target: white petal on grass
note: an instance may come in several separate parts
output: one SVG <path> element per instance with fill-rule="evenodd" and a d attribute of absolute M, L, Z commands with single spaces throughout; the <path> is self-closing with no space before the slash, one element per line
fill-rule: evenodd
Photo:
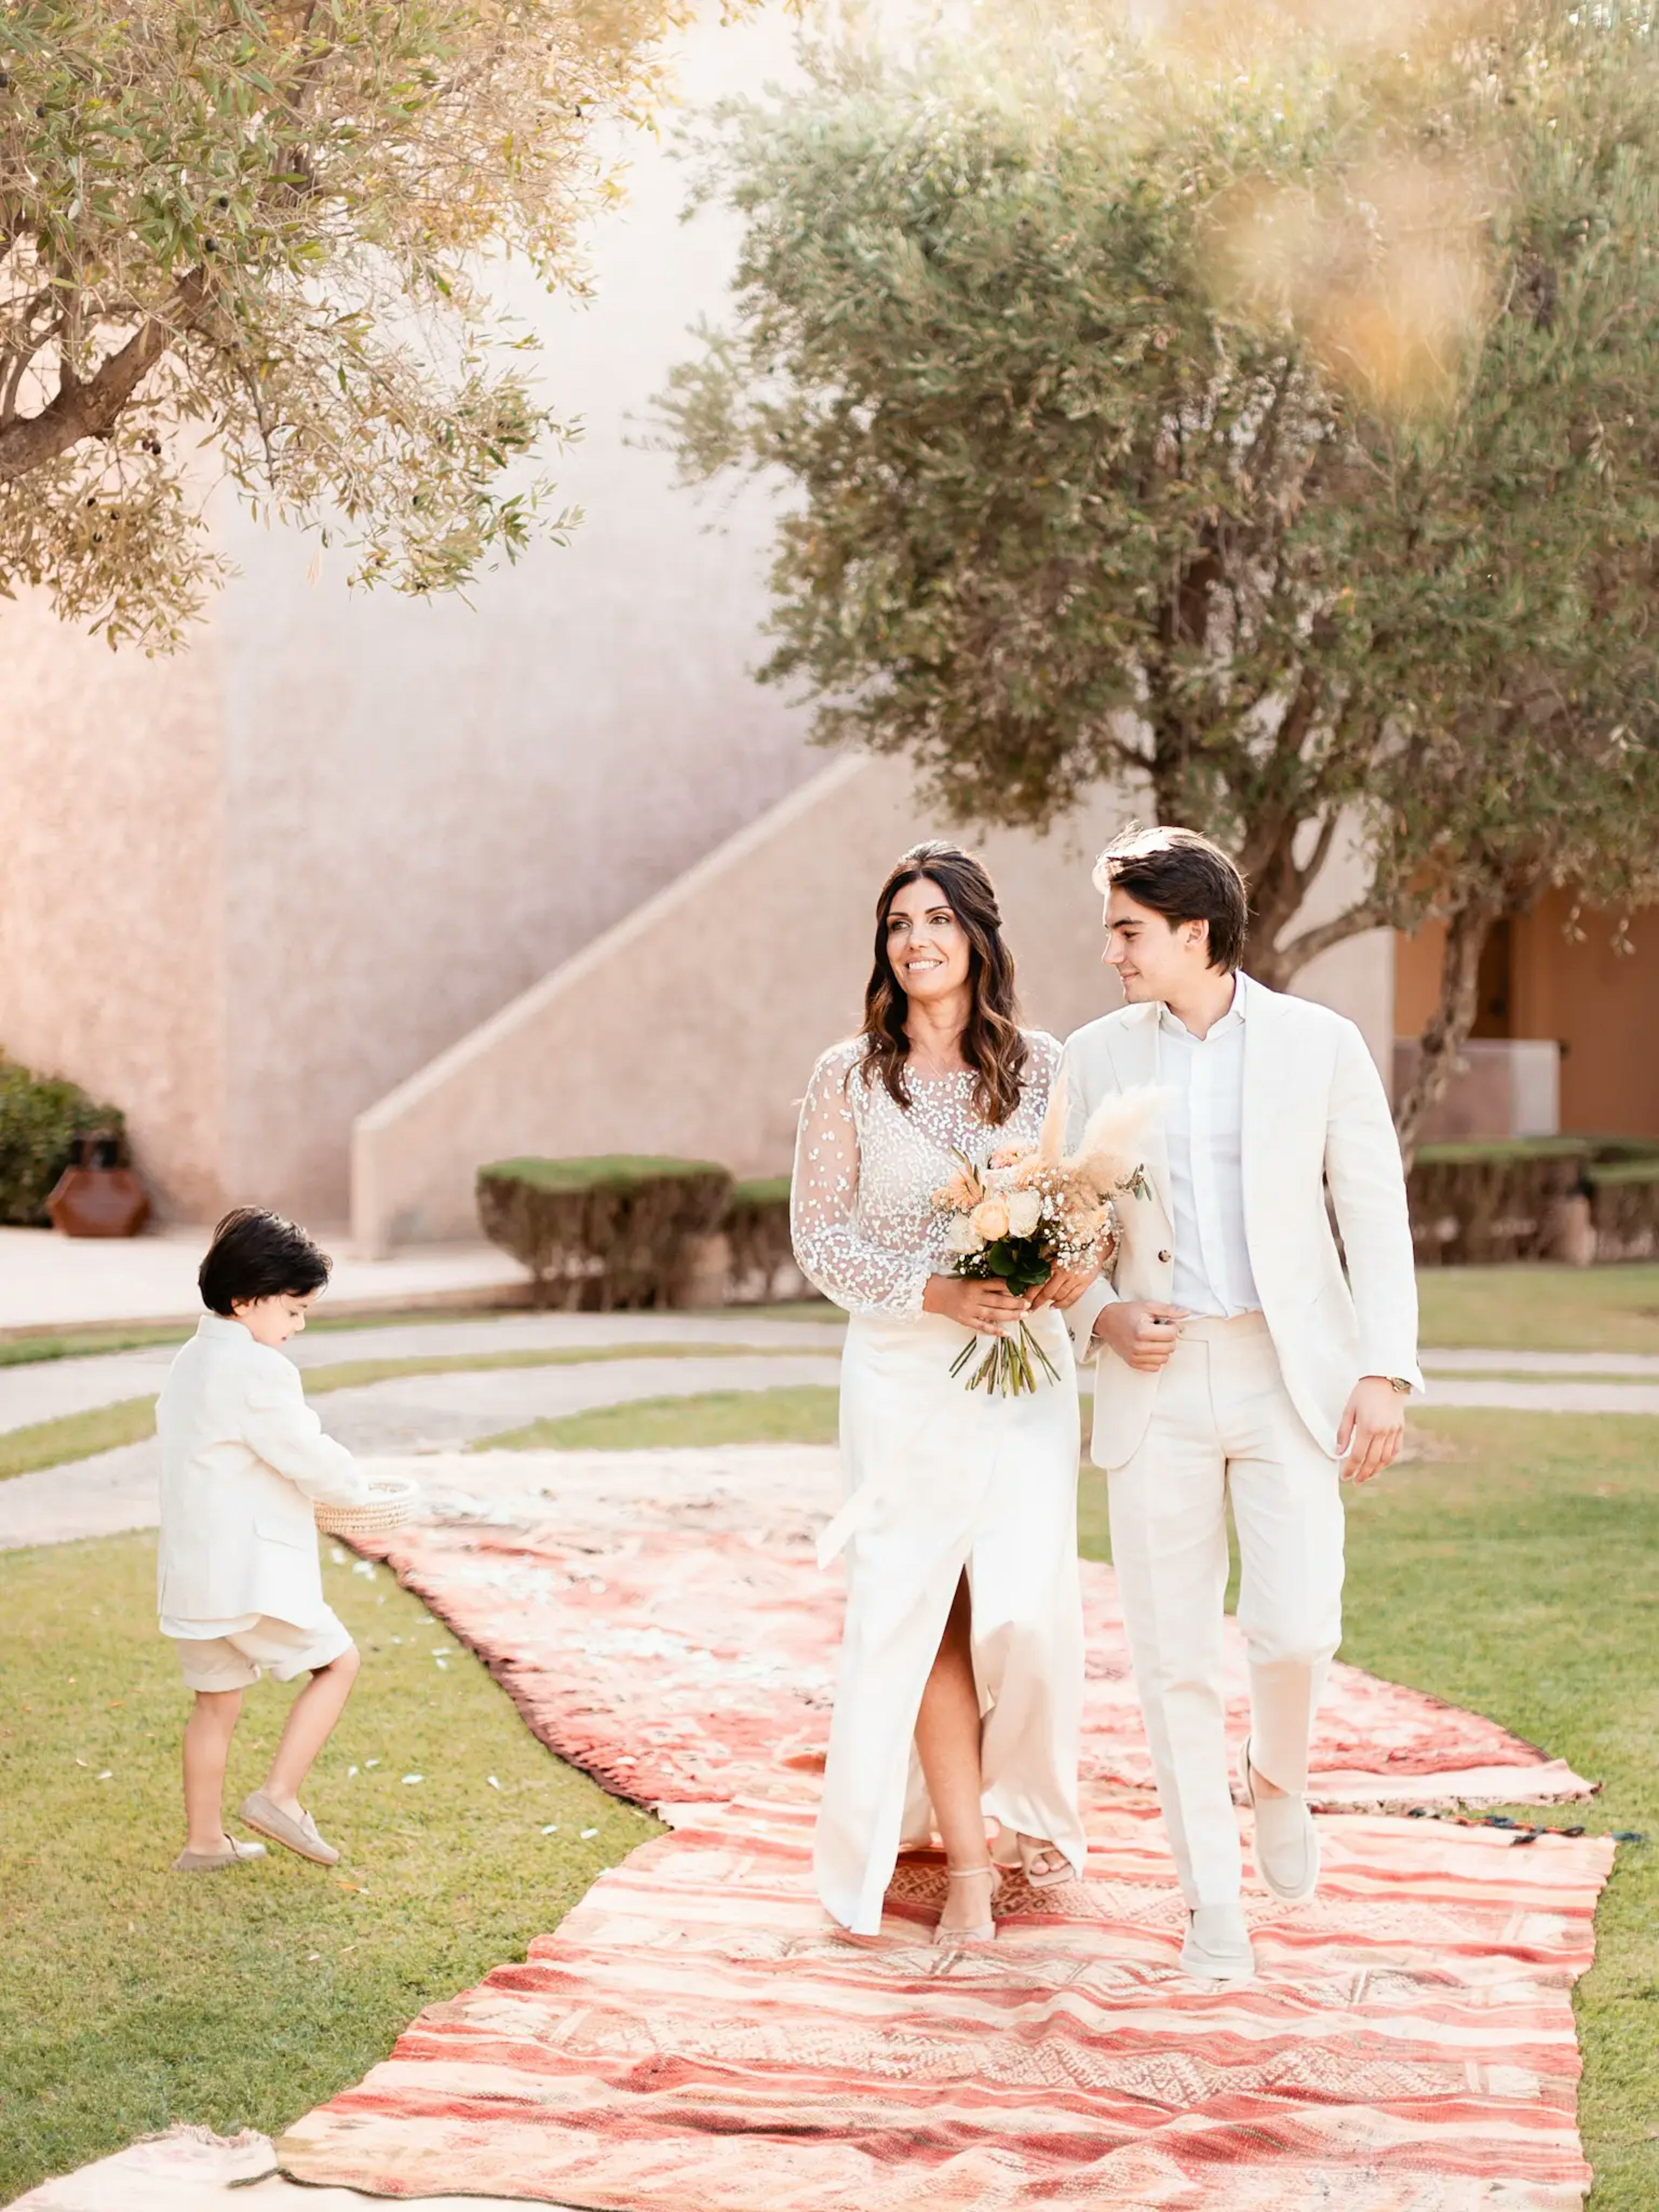
<path fill-rule="evenodd" d="M 372 1582 L 375 1579 L 375 1570 L 373 1563 L 366 1560 L 358 1560 L 352 1567 L 352 1573 Z"/>
<path fill-rule="evenodd" d="M 331 1547 L 330 1556 L 331 1563 L 337 1565 L 347 1563 L 348 1554 L 342 1549 L 337 1547 Z"/>
<path fill-rule="evenodd" d="M 97 1774 L 95 1778 L 100 1782 L 112 1778 L 112 1770 L 105 1770 Z"/>
<path fill-rule="evenodd" d="M 588 1828 L 580 1832 L 581 1839 L 585 1840 L 591 1839 L 598 1836 L 600 1832 L 596 1828 Z"/>
<path fill-rule="evenodd" d="M 488 1786 L 499 1790 L 501 1787 L 498 1778 L 492 1774 L 487 1777 Z"/>
<path fill-rule="evenodd" d="M 541 1832 L 544 1837 L 558 1832 L 559 1824 L 556 1822 L 542 1826 Z"/>
<path fill-rule="evenodd" d="M 422 1784 L 424 1780 L 423 1775 L 417 1773 L 404 1774 L 401 1778 L 402 1782 L 404 1785 Z"/>
<path fill-rule="evenodd" d="M 364 1761 L 367 1768 L 372 1769 L 379 1765 L 381 1762 L 379 1757 Z"/>
<path fill-rule="evenodd" d="M 353 1765 L 349 1767 L 347 1778 L 355 1778 L 359 1773 L 358 1765 Z"/>

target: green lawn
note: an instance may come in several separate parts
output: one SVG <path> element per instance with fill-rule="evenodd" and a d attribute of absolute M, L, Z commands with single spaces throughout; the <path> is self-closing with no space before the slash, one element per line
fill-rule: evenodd
<path fill-rule="evenodd" d="M 164 1871 L 176 1842 L 176 1735 L 185 1702 L 153 1626 L 152 1540 L 139 1537 L 0 1558 L 0 1800 L 14 1808 L 0 1865 L 0 2197 L 175 2119 L 271 2129 L 363 2071 L 420 2004 L 461 1986 L 556 1921 L 601 1865 L 621 1856 L 649 1826 L 541 1752 L 485 1674 L 390 1580 L 327 1566 L 330 1596 L 362 1641 L 370 1663 L 313 1795 L 322 1825 L 349 1848 L 340 1881 L 285 1858 L 191 1885 Z M 1346 1658 L 1490 1715 L 1607 1785 L 1594 1803 L 1526 1815 L 1557 1824 L 1642 1831 L 1654 1841 L 1624 1847 L 1597 1919 L 1599 1961 L 1576 1996 L 1585 2060 L 1581 2121 L 1597 2179 L 1590 2212 L 1651 2212 L 1659 2201 L 1659 1420 L 1443 1411 L 1414 1416 L 1431 1452 L 1351 1498 Z M 642 1401 L 537 1425 L 507 1441 L 573 1447 L 834 1440 L 836 1393 L 817 1387 Z M 274 1735 L 284 1692 L 252 1692 L 234 1787 L 247 1787 Z M 1086 1553 L 1106 1556 L 1103 1482 L 1085 1468 L 1079 1531 Z"/>
<path fill-rule="evenodd" d="M 1580 1270 L 1553 1265 L 1419 1269 L 1420 1341 L 1429 1347 L 1659 1353 L 1659 1266 L 1640 1263 Z"/>
<path fill-rule="evenodd" d="M 177 1738 L 188 1705 L 173 1651 L 155 1633 L 154 1537 L 141 1535 L 0 1556 L 0 1801 L 8 1809 L 0 1838 L 0 2199 L 175 2122 L 275 2130 L 365 2071 L 422 2004 L 454 1994 L 555 1925 L 597 1875 L 656 1829 L 540 1747 L 488 1674 L 382 1569 L 369 1578 L 324 1552 L 326 1594 L 360 1640 L 366 1662 L 347 1716 L 315 1772 L 310 1798 L 322 1828 L 347 1854 L 332 1873 L 282 1853 L 225 1875 L 187 1879 L 167 1871 L 181 1840 Z M 248 1694 L 233 1761 L 231 1803 L 259 1780 L 290 1692 L 264 1683 Z"/>

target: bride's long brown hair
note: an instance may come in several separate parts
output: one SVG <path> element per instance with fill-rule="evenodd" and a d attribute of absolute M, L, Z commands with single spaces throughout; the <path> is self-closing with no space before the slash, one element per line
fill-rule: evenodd
<path fill-rule="evenodd" d="M 905 1025 L 908 999 L 894 972 L 887 949 L 888 915 L 898 890 L 923 879 L 937 884 L 969 940 L 970 1009 L 962 1040 L 963 1054 L 974 1075 L 974 1104 L 982 1121 L 993 1127 L 1005 1124 L 1018 1106 L 1028 1056 L 1028 1046 L 1018 1024 L 1013 961 L 1001 937 L 1001 919 L 992 883 L 979 860 L 951 842 L 935 840 L 918 844 L 901 857 L 883 886 L 877 902 L 873 965 L 866 995 L 861 1066 L 867 1081 L 878 1077 L 900 1108 L 908 1111 L 911 1103 L 907 1077 L 909 1042 Z"/>

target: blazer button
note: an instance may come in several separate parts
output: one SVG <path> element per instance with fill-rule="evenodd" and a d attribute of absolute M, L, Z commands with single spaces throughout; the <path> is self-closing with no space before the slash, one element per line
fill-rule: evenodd
<path fill-rule="evenodd" d="M 1158 1255 L 1158 1261 L 1161 1264 L 1170 1264 L 1172 1261 L 1172 1253 L 1169 1250 L 1160 1250 Z"/>

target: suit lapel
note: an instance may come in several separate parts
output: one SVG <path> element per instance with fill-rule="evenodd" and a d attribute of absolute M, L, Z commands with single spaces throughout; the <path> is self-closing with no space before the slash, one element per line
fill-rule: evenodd
<path fill-rule="evenodd" d="M 1279 1085 L 1290 1072 L 1282 1066 L 1278 1035 L 1279 995 L 1253 981 L 1249 986 L 1245 1025 L 1241 1133 L 1241 1161 L 1247 1241 L 1253 1253 L 1257 1249 L 1255 1231 L 1256 1206 L 1266 1200 L 1269 1164 L 1273 1156 Z"/>
<path fill-rule="evenodd" d="M 1120 1024 L 1111 1036 L 1110 1048 L 1114 1069 L 1121 1091 L 1158 1085 L 1161 1006 L 1150 1003 L 1135 1010 L 1139 1018 Z M 1167 1221 L 1172 1220 L 1167 1137 L 1164 1115 L 1155 1115 L 1147 1139 L 1146 1169 L 1155 1195 Z"/>

